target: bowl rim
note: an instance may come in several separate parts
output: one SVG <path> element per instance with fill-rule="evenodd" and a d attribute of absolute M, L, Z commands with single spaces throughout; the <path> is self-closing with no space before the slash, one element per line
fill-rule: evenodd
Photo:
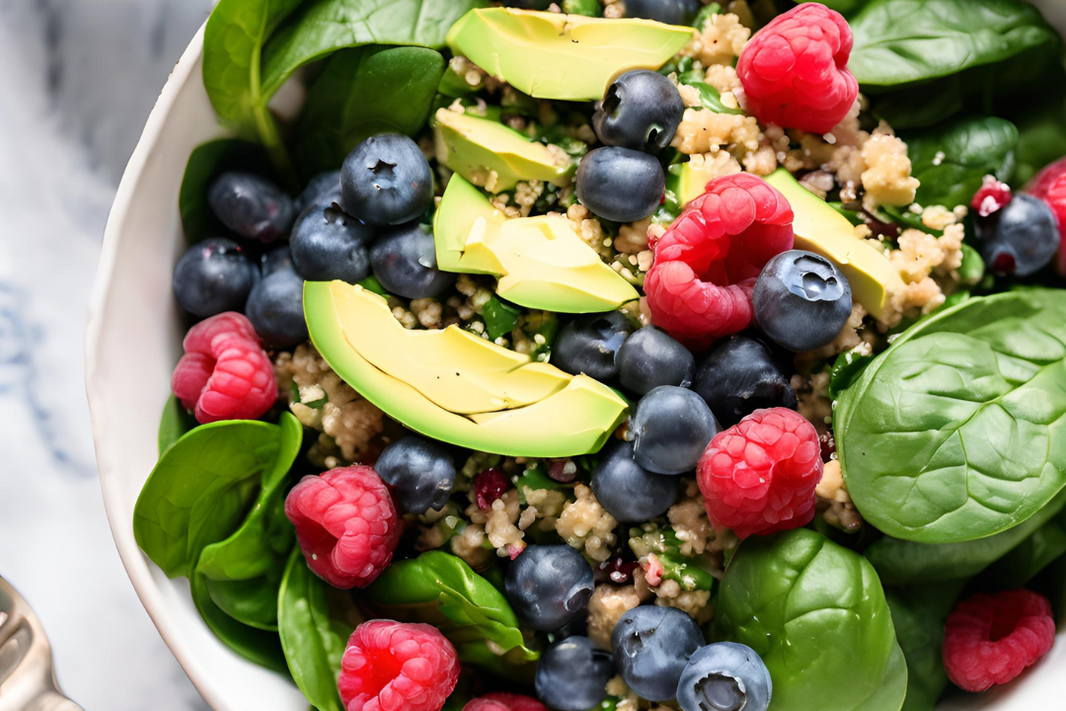
<path fill-rule="evenodd" d="M 191 650 L 187 646 L 174 643 L 177 633 L 175 621 L 165 613 L 165 604 L 127 522 L 115 508 L 119 499 L 118 462 L 106 449 L 100 447 L 102 424 L 96 404 L 105 396 L 97 377 L 103 322 L 121 235 L 125 228 L 130 205 L 147 164 L 159 142 L 166 118 L 174 106 L 183 88 L 194 75 L 202 54 L 205 22 L 196 32 L 172 70 L 157 99 L 123 173 L 105 227 L 101 252 L 89 300 L 85 342 L 85 380 L 99 480 L 104 506 L 112 536 L 124 569 L 140 601 L 167 647 L 205 702 L 213 709 L 227 709 L 226 705 L 217 694 Z"/>

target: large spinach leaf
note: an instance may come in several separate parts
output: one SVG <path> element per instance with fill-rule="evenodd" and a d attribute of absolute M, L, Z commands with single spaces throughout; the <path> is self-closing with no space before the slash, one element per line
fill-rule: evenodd
<path fill-rule="evenodd" d="M 930 80 L 958 73 L 968 68 L 999 62 L 1038 46 L 1057 43 L 1057 36 L 1035 7 L 1019 0 L 875 0 L 859 12 L 850 22 L 854 35 L 854 47 L 848 67 L 864 87 L 888 87 Z"/>
<path fill-rule="evenodd" d="M 229 615 L 214 602 L 208 589 L 206 578 L 195 572 L 190 579 L 192 596 L 195 606 L 209 628 L 225 644 L 242 656 L 258 664 L 282 673 L 287 673 L 287 668 L 280 641 L 277 633 L 256 628 L 242 623 Z"/>
<path fill-rule="evenodd" d="M 898 711 L 903 701 L 908 676 L 880 581 L 871 565 L 858 554 L 833 543 L 820 534 L 803 528 L 771 536 L 745 539 L 729 563 L 721 585 L 714 626 L 714 639 L 744 643 L 758 652 L 770 671 L 774 689 L 769 711 L 806 711 L 817 698 L 819 711 Z M 834 679 L 831 693 L 826 692 L 825 679 Z"/>
<path fill-rule="evenodd" d="M 210 184 L 225 170 L 244 170 L 255 173 L 270 175 L 270 164 L 262 147 L 257 144 L 237 139 L 221 139 L 201 144 L 193 151 L 188 160 L 179 193 L 179 209 L 186 241 L 193 244 L 207 237 L 226 234 L 227 230 L 212 212 L 207 202 L 207 194 Z"/>
<path fill-rule="evenodd" d="M 1013 166 L 1014 150 L 1018 140 L 1018 131 L 1012 123 L 1001 118 L 973 116 L 958 120 L 932 130 L 903 134 L 912 163 L 912 174 L 921 181 L 915 201 L 923 205 L 943 205 L 951 208 L 957 205 L 968 205 L 987 174 L 993 174 L 1005 183 L 1010 179 Z"/>
<path fill-rule="evenodd" d="M 462 661 L 483 665 L 501 658 L 508 664 L 519 665 L 538 658 L 539 653 L 527 645 L 514 614 L 503 595 L 458 557 L 439 551 L 429 551 L 413 559 L 393 563 L 366 591 L 366 599 L 386 614 L 396 615 L 401 619 L 414 619 L 435 624 L 456 647 Z M 502 655 L 491 652 L 493 646 L 505 651 Z"/>
<path fill-rule="evenodd" d="M 1066 514 L 1060 512 L 984 572 L 978 582 L 985 587 L 1000 589 L 1011 589 L 1025 586 L 1033 578 L 1053 562 L 1066 554 Z"/>
<path fill-rule="evenodd" d="M 260 78 L 262 46 L 277 25 L 304 0 L 220 0 L 211 14 L 205 28 L 202 72 L 204 85 L 217 115 L 222 122 L 232 127 L 248 138 L 258 137 L 281 168 L 287 164 L 287 157 L 273 118 L 266 106 L 271 94 L 263 94 Z"/>
<path fill-rule="evenodd" d="M 955 543 L 923 543 L 886 536 L 866 548 L 864 554 L 874 567 L 885 584 L 891 585 L 968 579 L 978 574 L 1017 547 L 1063 509 L 1066 504 L 1066 489 L 1043 508 L 1024 522 L 1014 527 L 985 538 Z"/>
<path fill-rule="evenodd" d="M 1047 100 L 1038 104 L 1031 102 L 1025 105 L 1024 114 L 1018 117 L 1019 140 L 1016 151 L 1017 167 L 1014 173 L 1012 184 L 1018 187 L 1023 186 L 1044 167 L 1066 155 L 1066 98 L 1061 90 L 1053 90 Z"/>
<path fill-rule="evenodd" d="M 427 122 L 440 78 L 444 71 L 444 60 L 438 51 L 419 47 L 367 47 L 339 52 L 330 58 L 324 70 L 311 87 L 306 107 L 298 125 L 298 161 L 304 173 L 312 174 L 339 166 L 348 152 L 364 139 L 377 133 L 390 131 L 413 135 Z"/>
<path fill-rule="evenodd" d="M 944 622 L 964 586 L 963 580 L 946 584 L 913 586 L 905 588 L 886 588 L 885 593 L 897 638 L 906 660 L 907 670 L 907 692 L 902 711 L 932 711 L 947 684 L 941 652 Z"/>
<path fill-rule="evenodd" d="M 305 64 L 340 49 L 370 44 L 413 45 L 438 48 L 443 46 L 446 33 L 453 23 L 470 9 L 489 5 L 487 0 L 308 0 L 271 38 L 263 49 L 262 95 L 271 97 L 295 70 Z"/>
<path fill-rule="evenodd" d="M 1045 506 L 1066 484 L 1066 291 L 1047 289 L 1028 289 L 982 298 L 973 298 L 911 327 L 866 369 L 859 381 L 840 396 L 835 417 L 836 442 L 849 492 L 863 516 L 888 535 L 926 543 L 951 543 L 986 537 L 1021 523 Z"/>
<path fill-rule="evenodd" d="M 184 408 L 176 397 L 171 394 L 166 403 L 161 418 L 157 436 L 158 453 L 162 455 L 166 450 L 185 434 L 199 425 L 194 417 Z"/>
<path fill-rule="evenodd" d="M 337 681 L 346 644 L 354 626 L 339 620 L 331 612 L 329 586 L 312 573 L 307 566 L 300 549 L 296 547 L 288 561 L 277 601 L 280 640 L 289 669 L 295 682 L 312 706 L 320 711 L 344 711 L 337 689 Z"/>

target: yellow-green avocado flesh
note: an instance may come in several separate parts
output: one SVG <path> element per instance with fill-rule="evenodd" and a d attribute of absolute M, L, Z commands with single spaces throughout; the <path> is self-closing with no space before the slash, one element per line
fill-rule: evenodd
<path fill-rule="evenodd" d="M 882 253 L 856 236 L 853 225 L 823 200 L 806 189 L 787 171 L 780 168 L 766 178 L 767 182 L 781 192 L 789 202 L 794 214 L 793 228 L 795 236 L 795 248 L 817 253 L 836 264 L 847 278 L 855 299 L 875 318 L 881 319 L 896 308 L 905 286 L 899 272 Z"/>
<path fill-rule="evenodd" d="M 366 399 L 409 428 L 430 437 L 470 449 L 512 456 L 539 457 L 564 457 L 597 452 L 627 414 L 627 404 L 614 390 L 584 375 L 574 376 L 489 342 L 454 326 L 441 330 L 406 330 L 392 315 L 384 298 L 359 286 L 335 281 L 304 283 L 304 310 L 312 342 L 333 370 Z"/>
<path fill-rule="evenodd" d="M 560 216 L 544 216 L 509 219 L 492 205 L 478 189 L 458 175 L 452 175 L 434 219 L 434 233 L 437 267 L 445 271 L 493 275 L 499 278 L 496 292 L 500 297 L 526 307 L 564 313 L 593 313 L 611 310 L 640 297 L 634 286 L 601 260 L 599 256 L 577 233 L 568 219 Z"/>
<path fill-rule="evenodd" d="M 556 156 L 544 145 L 531 140 L 522 134 L 499 122 L 441 108 L 436 112 L 433 122 L 436 156 L 439 162 L 469 181 L 494 193 L 513 189 L 519 181 L 540 180 L 560 186 L 569 185 L 575 166 L 566 155 Z"/>
<path fill-rule="evenodd" d="M 453 52 L 464 56 L 495 77 L 536 98 L 581 101 L 601 100 L 610 83 L 619 75 L 633 69 L 659 69 L 692 39 L 694 29 L 641 19 L 608 19 L 506 8 L 487 8 L 470 10 L 452 26 L 445 41 Z"/>

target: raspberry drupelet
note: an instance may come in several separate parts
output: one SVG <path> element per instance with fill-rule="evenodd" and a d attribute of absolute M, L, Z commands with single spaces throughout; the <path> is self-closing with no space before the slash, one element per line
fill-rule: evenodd
<path fill-rule="evenodd" d="M 172 391 L 185 408 L 193 411 L 198 422 L 204 424 L 222 420 L 257 419 L 267 412 L 277 400 L 278 392 L 273 366 L 251 324 L 242 314 L 226 312 L 204 320 L 191 328 L 183 341 L 184 355 L 179 361 L 172 375 Z"/>
<path fill-rule="evenodd" d="M 730 528 L 740 538 L 796 528 L 811 522 L 815 512 L 815 489 L 821 478 L 823 468 L 817 431 L 811 423 L 795 411 L 779 407 L 756 411 L 713 438 L 697 467 L 698 482 L 711 523 L 719 528 Z"/>
<path fill-rule="evenodd" d="M 402 529 L 394 503 L 386 486 L 377 473 L 369 466 L 352 466 L 330 470 L 319 476 L 305 476 L 287 495 L 284 512 L 294 526 L 299 544 L 309 568 L 318 576 L 335 587 L 345 589 L 366 587 L 387 567 L 398 544 Z"/>
<path fill-rule="evenodd" d="M 1026 191 L 1043 200 L 1048 204 L 1058 223 L 1060 238 L 1060 245 L 1055 265 L 1059 274 L 1066 276 L 1066 158 L 1063 158 L 1042 170 L 1026 187 Z"/>
<path fill-rule="evenodd" d="M 1044 596 L 1024 589 L 1016 589 L 992 595 L 976 594 L 959 603 L 948 617 L 945 627 L 942 654 L 948 678 L 957 686 L 967 691 L 976 692 L 1011 681 L 1050 650 L 1054 642 L 1055 626 L 1049 602 Z"/>
<path fill-rule="evenodd" d="M 734 334 L 748 327 L 753 315 L 751 297 L 756 278 L 768 260 L 793 247 L 792 210 L 786 198 L 758 176 L 742 173 L 718 178 L 708 183 L 704 194 L 692 201 L 654 245 L 654 263 L 646 278 L 645 289 L 653 323 L 690 348 L 699 350 L 707 347 L 713 339 Z"/>
<path fill-rule="evenodd" d="M 827 134 L 848 114 L 858 95 L 858 82 L 846 68 L 853 44 L 853 35 L 846 21 L 839 13 L 817 3 L 805 3 L 779 16 L 756 33 L 742 50 L 737 66 L 737 73 L 743 87 L 742 107 L 762 123 L 772 123 L 785 128 L 793 128 L 816 134 Z"/>
<path fill-rule="evenodd" d="M 456 686 L 460 669 L 457 653 L 451 642 L 435 627 L 429 624 L 403 623 L 390 620 L 373 620 L 360 624 L 350 637 L 342 659 L 338 688 L 341 699 L 347 711 L 438 711 Z"/>

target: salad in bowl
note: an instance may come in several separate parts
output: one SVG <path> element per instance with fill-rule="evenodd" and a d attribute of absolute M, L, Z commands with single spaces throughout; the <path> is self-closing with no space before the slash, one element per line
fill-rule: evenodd
<path fill-rule="evenodd" d="M 203 31 L 203 87 L 225 135 L 192 150 L 176 200 L 185 239 L 168 284 L 185 325 L 158 434 L 159 456 L 132 509 L 132 534 L 161 575 L 184 579 L 204 625 L 238 655 L 288 678 L 319 711 L 741 711 L 931 711 L 941 700 L 1009 685 L 1051 651 L 1066 599 L 1066 81 L 1060 36 L 1034 6 L 1020 0 L 834 0 L 827 2 L 657 0 L 394 0 L 220 0 Z"/>

